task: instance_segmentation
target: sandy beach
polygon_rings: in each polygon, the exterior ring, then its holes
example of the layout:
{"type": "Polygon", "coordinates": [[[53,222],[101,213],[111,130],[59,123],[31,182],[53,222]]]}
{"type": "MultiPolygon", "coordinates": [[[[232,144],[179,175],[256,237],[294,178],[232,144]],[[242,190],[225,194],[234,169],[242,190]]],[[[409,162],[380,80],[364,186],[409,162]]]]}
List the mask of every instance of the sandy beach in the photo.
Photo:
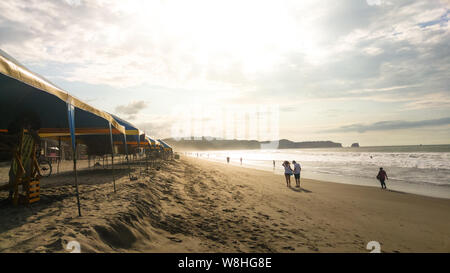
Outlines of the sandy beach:
{"type": "MultiPolygon", "coordinates": [[[[382,252],[450,252],[450,200],[434,198],[383,190],[377,188],[333,183],[303,179],[301,190],[286,187],[283,176],[264,171],[256,170],[191,158],[183,157],[179,160],[162,162],[160,171],[154,168],[146,170],[133,167],[134,174],[139,176],[138,180],[130,181],[125,167],[116,171],[117,193],[113,192],[111,170],[81,170],[79,176],[82,216],[78,218],[72,172],[65,172],[42,180],[41,201],[29,207],[13,207],[4,201],[0,205],[0,252],[65,252],[66,243],[73,240],[80,242],[82,252],[370,252],[366,248],[368,241],[379,241],[382,252]]],[[[0,195],[0,200],[5,200],[8,193],[3,191],[0,195]]]]}

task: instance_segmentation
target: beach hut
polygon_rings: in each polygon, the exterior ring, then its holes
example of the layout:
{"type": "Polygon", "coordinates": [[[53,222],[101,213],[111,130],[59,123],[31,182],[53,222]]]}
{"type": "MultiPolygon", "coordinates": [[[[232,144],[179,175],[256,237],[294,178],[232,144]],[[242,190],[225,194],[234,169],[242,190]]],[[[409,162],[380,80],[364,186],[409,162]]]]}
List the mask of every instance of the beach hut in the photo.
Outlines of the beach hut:
{"type": "MultiPolygon", "coordinates": [[[[70,136],[70,140],[74,156],[76,153],[77,145],[77,137],[99,134],[112,134],[113,130],[125,134],[125,128],[121,125],[109,114],[81,101],[37,74],[32,72],[11,57],[6,53],[0,50],[0,132],[4,133],[8,133],[8,129],[16,123],[19,118],[32,115],[40,124],[38,132],[41,137],[53,137],[70,136]]],[[[81,215],[76,167],[77,167],[76,156],[73,157],[74,167],[74,173],[77,202],[79,215],[81,215]]]]}
{"type": "Polygon", "coordinates": [[[157,145],[156,140],[148,136],[145,138],[147,138],[150,144],[151,148],[152,149],[156,149],[157,145]]]}
{"type": "Polygon", "coordinates": [[[121,135],[122,134],[114,134],[113,138],[114,140],[114,144],[119,144],[121,140],[123,142],[127,144],[124,147],[125,150],[122,152],[127,155],[129,151],[133,152],[134,148],[139,147],[140,147],[140,145],[141,139],[140,141],[141,132],[138,128],[129,122],[122,119],[115,115],[111,114],[116,121],[125,128],[125,134],[121,135]]]}
{"type": "Polygon", "coordinates": [[[146,135],[145,138],[149,144],[148,146],[148,150],[147,154],[152,158],[159,158],[161,154],[160,152],[160,148],[161,144],[155,139],[151,137],[146,135]]]}
{"type": "Polygon", "coordinates": [[[171,151],[172,149],[172,147],[162,140],[160,139],[158,139],[158,142],[161,143],[162,146],[165,151],[171,151]]]}
{"type": "Polygon", "coordinates": [[[160,139],[158,139],[158,141],[161,145],[161,149],[163,153],[163,156],[166,160],[169,156],[171,158],[173,155],[173,151],[172,147],[162,140],[160,139]]]}

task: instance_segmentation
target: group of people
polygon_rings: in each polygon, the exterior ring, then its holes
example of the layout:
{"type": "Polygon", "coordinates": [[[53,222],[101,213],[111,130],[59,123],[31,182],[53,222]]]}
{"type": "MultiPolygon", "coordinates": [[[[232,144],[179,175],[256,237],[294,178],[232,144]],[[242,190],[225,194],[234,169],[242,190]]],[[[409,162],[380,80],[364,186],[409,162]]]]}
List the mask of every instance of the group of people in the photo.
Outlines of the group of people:
{"type": "MultiPolygon", "coordinates": [[[[243,162],[243,158],[241,157],[240,157],[240,164],[241,166],[243,162]]],[[[226,159],[228,164],[229,162],[230,164],[230,157],[228,157],[226,159]]]]}
{"type": "Polygon", "coordinates": [[[298,164],[295,160],[291,162],[293,163],[294,168],[292,169],[289,161],[284,161],[282,165],[284,167],[285,173],[284,171],[287,187],[291,187],[291,176],[294,175],[296,183],[296,187],[300,187],[300,177],[301,167],[299,163],[298,164]]]}
{"type": "MultiPolygon", "coordinates": [[[[295,187],[300,187],[300,181],[301,165],[294,160],[292,162],[293,167],[292,169],[291,164],[289,161],[285,161],[281,164],[284,168],[284,173],[287,187],[291,187],[291,176],[293,175],[295,179],[296,185],[295,187]]],[[[386,185],[385,180],[389,179],[388,178],[386,171],[382,168],[380,168],[378,173],[376,177],[379,181],[382,189],[387,189],[386,185]]],[[[276,162],[274,159],[273,161],[273,165],[274,171],[276,166],[276,162]]],[[[227,163],[230,163],[230,157],[226,157],[227,163]]],[[[243,160],[241,156],[240,161],[241,166],[243,160]]]]}
{"type": "MultiPolygon", "coordinates": [[[[300,177],[301,167],[299,163],[298,164],[295,160],[291,162],[293,163],[294,168],[292,169],[289,161],[284,161],[282,165],[284,168],[284,173],[287,187],[291,187],[291,176],[294,175],[296,183],[296,187],[300,187],[300,177]]],[[[385,180],[389,179],[388,178],[386,171],[381,167],[376,177],[380,182],[382,190],[383,189],[387,189],[386,185],[385,180]]],[[[274,168],[275,170],[275,161],[273,161],[274,168]]]]}

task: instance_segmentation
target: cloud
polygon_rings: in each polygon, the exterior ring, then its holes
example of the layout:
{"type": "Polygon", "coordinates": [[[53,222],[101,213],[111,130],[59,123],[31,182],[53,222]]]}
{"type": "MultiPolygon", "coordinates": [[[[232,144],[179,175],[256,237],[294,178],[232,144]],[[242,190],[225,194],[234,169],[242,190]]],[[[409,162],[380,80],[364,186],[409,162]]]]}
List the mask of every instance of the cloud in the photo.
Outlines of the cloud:
{"type": "Polygon", "coordinates": [[[441,92],[439,93],[431,93],[421,97],[415,100],[412,100],[405,105],[405,109],[411,110],[439,108],[448,109],[450,108],[450,96],[449,92],[441,92]]]}
{"type": "Polygon", "coordinates": [[[143,1],[88,1],[72,0],[47,2],[32,0],[26,4],[16,1],[1,1],[0,30],[0,46],[16,58],[29,64],[61,63],[71,65],[59,75],[66,80],[109,85],[124,88],[146,84],[175,88],[202,90],[235,90],[245,94],[254,89],[327,96],[331,93],[337,96],[347,95],[348,90],[382,88],[388,86],[413,85],[441,75],[446,72],[449,65],[447,45],[450,41],[447,24],[443,22],[448,13],[445,5],[426,1],[396,1],[386,6],[389,2],[380,0],[362,1],[343,1],[320,4],[315,1],[287,1],[282,4],[275,1],[256,1],[217,3],[202,1],[186,4],[174,1],[159,3],[143,1]],[[443,23],[429,25],[425,31],[418,24],[438,20],[443,23]],[[197,11],[197,6],[204,6],[203,12],[197,11]],[[234,5],[244,5],[237,11],[234,5]],[[233,14],[234,21],[227,19],[233,14]]]}
{"type": "Polygon", "coordinates": [[[81,0],[64,0],[66,3],[72,6],[77,6],[81,5],[81,0]]]}
{"type": "MultiPolygon", "coordinates": [[[[427,70],[422,64],[430,61],[438,52],[432,45],[447,45],[449,41],[446,25],[432,25],[425,31],[419,27],[418,23],[439,20],[446,11],[444,6],[438,3],[398,1],[388,7],[384,7],[385,1],[369,1],[372,6],[360,1],[331,1],[327,4],[317,4],[317,1],[287,2],[281,4],[274,1],[248,1],[240,10],[233,9],[239,2],[213,4],[209,1],[186,4],[179,2],[149,3],[145,1],[79,1],[71,0],[46,2],[33,0],[25,4],[15,1],[0,1],[2,32],[9,35],[0,36],[0,46],[19,60],[34,64],[53,62],[72,64],[71,69],[64,71],[61,76],[70,81],[81,81],[93,84],[107,84],[125,88],[142,84],[151,84],[169,87],[187,87],[209,90],[226,86],[245,92],[246,88],[263,85],[265,81],[276,81],[277,70],[281,67],[299,69],[309,77],[289,78],[283,91],[294,92],[290,87],[306,84],[323,86],[345,81],[347,85],[355,84],[370,85],[364,88],[377,88],[372,85],[384,85],[385,75],[380,71],[384,63],[390,63],[398,68],[411,67],[412,71],[427,70]],[[197,5],[206,5],[203,12],[197,11],[197,5]],[[374,79],[366,84],[361,83],[360,79],[374,79]],[[254,5],[258,5],[258,12],[254,12],[254,5]],[[394,52],[404,47],[403,53],[394,52]],[[235,20],[229,20],[231,14],[235,20]]],[[[444,59],[435,58],[439,65],[446,63],[444,59]]],[[[415,78],[417,82],[423,79],[415,78]]]]}
{"type": "Polygon", "coordinates": [[[178,117],[173,117],[165,115],[164,116],[156,115],[146,116],[146,121],[136,122],[136,126],[137,126],[148,135],[154,137],[161,138],[165,138],[172,137],[172,129],[171,124],[175,123],[178,117]]]}
{"type": "MultiPolygon", "coordinates": [[[[357,117],[346,112],[349,108],[369,113],[384,108],[384,120],[406,120],[412,112],[417,117],[422,111],[435,117],[450,109],[449,95],[450,47],[449,8],[448,1],[406,0],[391,1],[381,0],[356,1],[352,0],[258,1],[147,1],[75,0],[53,1],[30,0],[26,1],[2,0],[0,4],[0,47],[20,61],[34,69],[55,82],[90,85],[102,94],[104,85],[129,93],[137,100],[149,99],[155,95],[157,89],[160,100],[174,105],[185,105],[188,97],[201,104],[219,101],[234,104],[257,103],[271,103],[281,105],[283,111],[295,115],[304,104],[323,111],[326,104],[340,113],[343,120],[333,119],[334,124],[355,118],[354,123],[362,123],[364,114],[357,117]]],[[[150,109],[133,111],[134,107],[124,104],[115,109],[132,118],[140,119],[145,114],[150,114],[150,109]]],[[[118,100],[108,105],[105,99],[97,105],[113,110],[118,100]]],[[[153,124],[152,130],[165,130],[158,125],[153,124]]],[[[307,118],[304,112],[302,118],[306,122],[307,118]]]]}
{"type": "Polygon", "coordinates": [[[116,106],[115,111],[120,114],[124,114],[128,116],[129,119],[134,119],[139,112],[144,109],[148,106],[146,102],[144,101],[134,101],[124,105],[120,105],[116,106]]]}
{"type": "Polygon", "coordinates": [[[439,24],[443,25],[448,23],[450,12],[450,10],[446,10],[448,11],[438,19],[426,22],[419,23],[419,26],[422,28],[424,28],[438,24],[439,24]]]}
{"type": "Polygon", "coordinates": [[[445,118],[435,119],[416,121],[403,121],[399,120],[395,121],[382,121],[366,125],[362,124],[355,124],[342,126],[338,128],[327,130],[322,131],[323,133],[338,132],[356,132],[363,133],[369,131],[386,131],[391,130],[406,129],[427,127],[442,126],[446,126],[450,125],[450,117],[445,118]]]}
{"type": "Polygon", "coordinates": [[[389,1],[381,0],[366,0],[366,3],[370,6],[375,6],[388,5],[393,4],[389,1]]]}

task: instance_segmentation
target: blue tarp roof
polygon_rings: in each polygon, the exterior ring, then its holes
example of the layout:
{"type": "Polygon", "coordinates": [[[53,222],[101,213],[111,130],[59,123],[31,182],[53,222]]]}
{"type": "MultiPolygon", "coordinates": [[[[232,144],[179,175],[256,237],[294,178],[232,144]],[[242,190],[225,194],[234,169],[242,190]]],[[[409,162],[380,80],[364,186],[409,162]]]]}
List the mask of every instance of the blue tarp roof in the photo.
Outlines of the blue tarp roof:
{"type": "Polygon", "coordinates": [[[168,148],[171,149],[173,148],[162,140],[160,139],[157,140],[162,144],[164,148],[168,148]]]}

